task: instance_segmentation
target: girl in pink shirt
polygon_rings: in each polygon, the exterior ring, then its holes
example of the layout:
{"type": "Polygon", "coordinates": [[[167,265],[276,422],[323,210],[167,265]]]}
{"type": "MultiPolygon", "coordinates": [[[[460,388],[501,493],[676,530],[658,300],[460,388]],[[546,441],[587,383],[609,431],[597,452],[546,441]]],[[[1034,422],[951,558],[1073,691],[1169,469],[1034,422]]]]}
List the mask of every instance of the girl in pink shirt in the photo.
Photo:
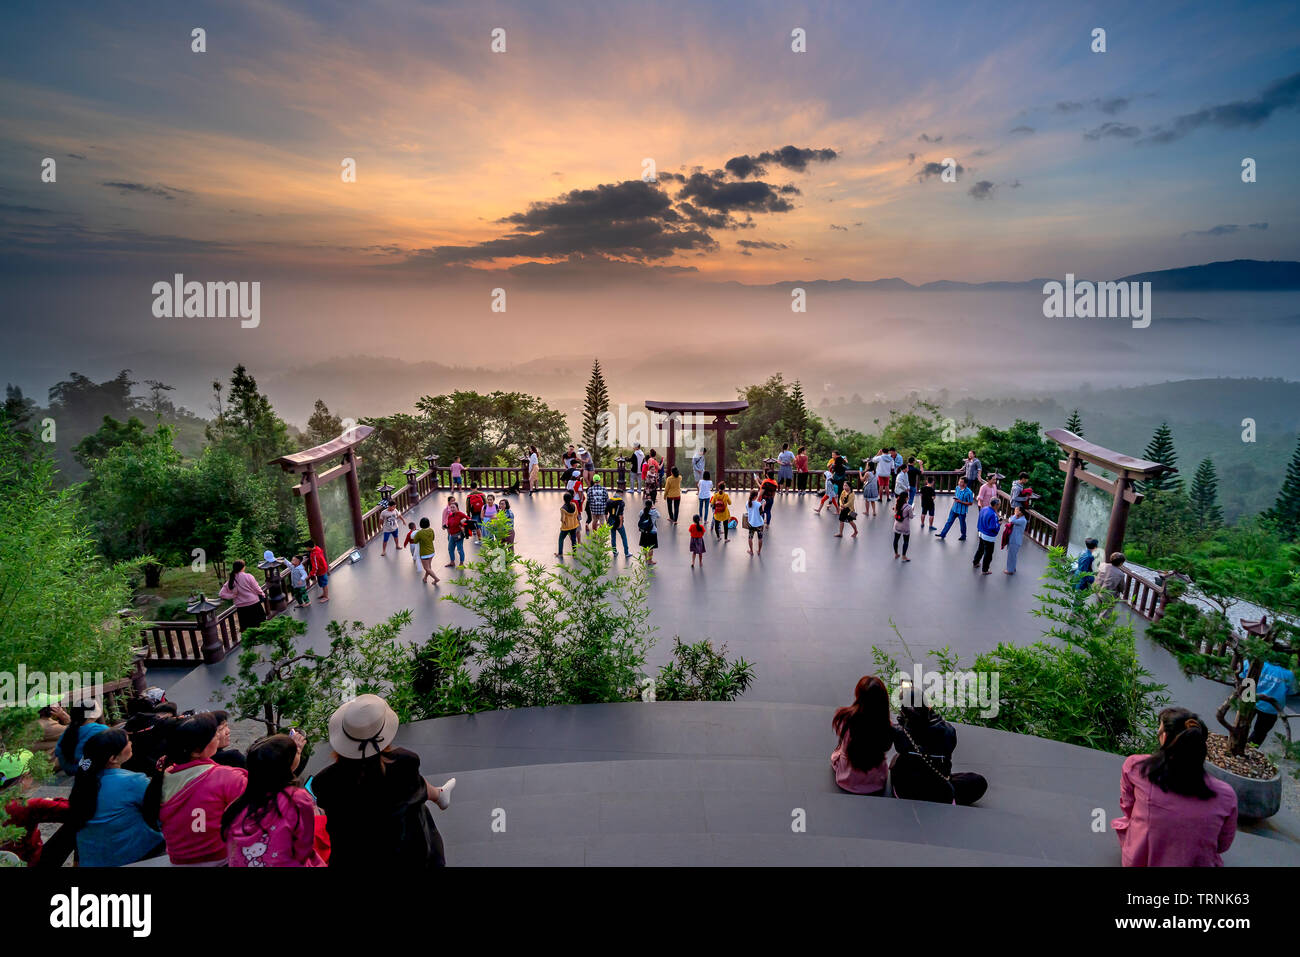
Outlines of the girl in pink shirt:
{"type": "Polygon", "coordinates": [[[1121,781],[1121,807],[1124,816],[1110,823],[1119,837],[1124,867],[1155,867],[1222,866],[1221,854],[1232,845],[1237,825],[1237,798],[1231,786],[1205,773],[1206,730],[1197,715],[1183,708],[1168,708],[1160,713],[1159,750],[1153,755],[1132,755],[1124,762],[1121,781]]]}
{"type": "Polygon", "coordinates": [[[245,790],[226,810],[222,817],[221,832],[227,843],[227,863],[233,867],[313,867],[325,865],[314,848],[316,807],[310,793],[294,784],[294,769],[300,760],[304,738],[296,733],[292,735],[276,735],[260,741],[249,750],[247,757],[248,778],[245,790]]]}
{"type": "Polygon", "coordinates": [[[892,744],[892,738],[888,690],[881,679],[875,676],[863,676],[856,685],[854,704],[838,709],[833,719],[832,726],[839,742],[831,756],[831,765],[837,785],[843,790],[856,794],[883,795],[886,789],[888,770],[885,756],[892,744]]]}
{"type": "Polygon", "coordinates": [[[248,773],[242,768],[218,765],[211,759],[218,749],[217,722],[211,714],[200,714],[182,721],[172,733],[168,745],[168,759],[171,763],[166,769],[161,782],[160,829],[166,843],[169,858],[174,865],[218,865],[226,860],[226,846],[221,834],[222,814],[244,791],[248,773]]]}

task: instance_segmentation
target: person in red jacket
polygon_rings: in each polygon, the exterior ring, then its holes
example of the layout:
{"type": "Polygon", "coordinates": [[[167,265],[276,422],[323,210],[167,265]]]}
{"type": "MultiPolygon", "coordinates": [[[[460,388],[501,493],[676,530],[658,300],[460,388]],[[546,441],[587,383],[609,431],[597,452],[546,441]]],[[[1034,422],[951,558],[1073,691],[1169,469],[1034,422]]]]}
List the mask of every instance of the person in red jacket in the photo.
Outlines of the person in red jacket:
{"type": "Polygon", "coordinates": [[[321,542],[315,542],[311,550],[309,560],[311,573],[315,578],[321,589],[319,602],[329,602],[328,586],[329,578],[329,566],[321,542]]]}
{"type": "Polygon", "coordinates": [[[460,511],[453,500],[444,512],[444,520],[448,535],[448,553],[450,561],[445,567],[450,568],[456,568],[456,556],[459,551],[459,563],[463,567],[465,563],[465,556],[463,544],[470,518],[465,512],[460,511]]]}
{"type": "Polygon", "coordinates": [[[470,493],[467,497],[467,506],[470,520],[466,530],[477,540],[481,542],[481,534],[482,514],[487,500],[476,483],[474,484],[470,493]]]}

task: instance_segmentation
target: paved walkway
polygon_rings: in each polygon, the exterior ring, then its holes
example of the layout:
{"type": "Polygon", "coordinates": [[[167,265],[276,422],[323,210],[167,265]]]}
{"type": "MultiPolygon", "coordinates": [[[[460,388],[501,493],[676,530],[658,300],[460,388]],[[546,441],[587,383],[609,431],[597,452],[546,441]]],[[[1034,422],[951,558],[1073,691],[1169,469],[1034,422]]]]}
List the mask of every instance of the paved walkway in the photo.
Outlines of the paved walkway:
{"type": "MultiPolygon", "coordinates": [[[[1022,547],[1016,576],[1003,575],[1006,551],[998,551],[989,577],[971,569],[976,536],[959,543],[956,525],[945,541],[917,529],[912,538],[908,563],[893,560],[891,516],[859,517],[859,538],[834,538],[838,523],[829,511],[815,515],[816,495],[780,497],[760,556],[748,556],[743,531],[728,544],[717,543],[709,533],[704,570],[690,568],[687,527],[694,497],[686,495],[681,524],[674,527],[661,517],[660,544],[649,599],[659,638],[647,661],[651,671],[669,659],[674,634],[693,641],[706,636],[753,663],[758,675],[745,700],[835,706],[850,700],[857,677],[873,671],[872,644],[889,649],[905,667],[911,659],[890,626],[891,618],[915,656],[950,645],[964,664],[1003,641],[1024,645],[1041,639],[1043,621],[1031,615],[1046,564],[1046,551],[1029,541],[1022,547]]],[[[452,592],[443,534],[439,528],[437,569],[444,582],[438,587],[423,585],[407,551],[381,556],[378,540],[363,549],[361,562],[340,566],[331,578],[331,602],[292,612],[308,623],[307,643],[321,651],[329,647],[325,627],[330,618],[374,624],[401,609],[412,609],[415,621],[406,633],[411,641],[424,641],[435,628],[447,623],[474,624],[471,614],[438,597],[452,592]]],[[[515,499],[517,548],[524,557],[555,563],[560,493],[543,492],[515,499]]],[[[1180,703],[1209,715],[1223,697],[1218,686],[1184,680],[1169,653],[1140,637],[1140,656],[1180,703]]],[[[235,672],[235,655],[218,665],[192,669],[187,675],[156,668],[150,675],[183,707],[209,707],[224,675],[235,672]]],[[[445,496],[432,496],[405,516],[410,521],[427,515],[437,529],[445,496]]],[[[937,517],[941,527],[949,502],[940,496],[937,517]]],[[[628,508],[638,509],[641,497],[631,493],[628,508]]],[[[472,561],[479,547],[469,543],[466,557],[472,561]]],[[[620,553],[616,566],[628,564],[620,553]]]]}

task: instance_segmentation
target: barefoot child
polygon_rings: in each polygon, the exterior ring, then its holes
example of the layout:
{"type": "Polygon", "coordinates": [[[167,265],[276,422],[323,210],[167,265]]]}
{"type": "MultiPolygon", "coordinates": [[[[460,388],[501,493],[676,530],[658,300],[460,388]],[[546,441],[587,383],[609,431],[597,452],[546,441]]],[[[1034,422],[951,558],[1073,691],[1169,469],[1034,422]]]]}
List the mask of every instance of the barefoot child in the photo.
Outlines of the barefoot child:
{"type": "Polygon", "coordinates": [[[408,531],[404,542],[404,546],[409,548],[411,555],[413,564],[418,564],[418,547],[414,541],[414,536],[417,529],[416,522],[408,522],[408,531]]]}
{"type": "Polygon", "coordinates": [[[308,595],[308,570],[302,555],[295,555],[292,560],[292,566],[290,570],[290,581],[296,601],[296,607],[305,607],[311,604],[308,595]]]}

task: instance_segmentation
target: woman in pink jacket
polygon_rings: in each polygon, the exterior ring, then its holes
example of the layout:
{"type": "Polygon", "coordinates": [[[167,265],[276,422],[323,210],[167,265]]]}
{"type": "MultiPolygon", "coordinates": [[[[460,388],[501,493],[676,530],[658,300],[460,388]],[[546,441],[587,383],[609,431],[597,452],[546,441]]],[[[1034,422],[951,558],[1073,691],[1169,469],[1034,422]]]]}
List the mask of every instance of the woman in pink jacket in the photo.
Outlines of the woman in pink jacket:
{"type": "Polygon", "coordinates": [[[256,578],[246,571],[246,563],[240,559],[232,563],[230,577],[219,592],[219,597],[234,602],[241,632],[245,631],[262,623],[267,619],[262,602],[266,595],[256,578]]]}
{"type": "Polygon", "coordinates": [[[199,714],[184,720],[171,732],[168,743],[168,765],[161,780],[160,827],[171,863],[175,865],[220,865],[226,863],[227,847],[221,833],[222,817],[227,808],[244,793],[247,780],[245,769],[215,764],[213,757],[218,748],[218,723],[212,714],[199,714]]]}
{"type": "Polygon", "coordinates": [[[222,815],[221,830],[228,847],[227,863],[233,867],[276,867],[325,866],[314,847],[316,806],[309,792],[295,784],[294,773],[300,761],[305,738],[295,731],[266,738],[249,749],[247,757],[247,785],[242,795],[222,815]]]}
{"type": "Polygon", "coordinates": [[[1121,807],[1125,815],[1111,822],[1119,838],[1124,867],[1222,866],[1221,854],[1232,845],[1237,826],[1237,799],[1231,786],[1206,774],[1204,764],[1207,752],[1206,730],[1198,717],[1184,708],[1168,708],[1160,713],[1159,750],[1153,755],[1131,755],[1122,766],[1121,807]]]}

